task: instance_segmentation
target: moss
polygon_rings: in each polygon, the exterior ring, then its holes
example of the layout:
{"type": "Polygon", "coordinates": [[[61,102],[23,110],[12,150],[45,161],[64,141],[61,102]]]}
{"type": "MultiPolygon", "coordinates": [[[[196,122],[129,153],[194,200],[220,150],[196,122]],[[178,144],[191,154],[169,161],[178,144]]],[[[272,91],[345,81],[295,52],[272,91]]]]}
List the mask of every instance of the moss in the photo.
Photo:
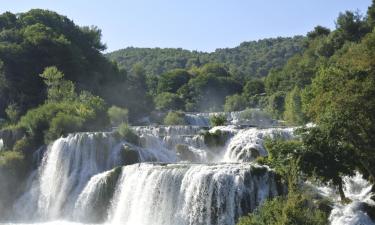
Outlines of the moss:
{"type": "Polygon", "coordinates": [[[140,143],[140,139],[138,135],[132,130],[128,124],[124,123],[123,123],[117,128],[116,133],[117,134],[122,138],[123,138],[130,143],[137,145],[141,144],[140,143]]]}
{"type": "Polygon", "coordinates": [[[220,147],[224,146],[228,138],[228,133],[220,131],[221,130],[217,130],[213,133],[207,131],[203,133],[204,143],[209,147],[215,148],[216,147],[220,147]]]}

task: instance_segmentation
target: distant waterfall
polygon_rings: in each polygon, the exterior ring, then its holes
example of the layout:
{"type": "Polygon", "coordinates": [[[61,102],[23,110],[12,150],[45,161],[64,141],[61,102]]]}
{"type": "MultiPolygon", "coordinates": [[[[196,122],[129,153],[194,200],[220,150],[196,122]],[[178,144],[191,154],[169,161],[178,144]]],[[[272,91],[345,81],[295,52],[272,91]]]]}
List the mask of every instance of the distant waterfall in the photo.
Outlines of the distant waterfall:
{"type": "Polygon", "coordinates": [[[110,222],[114,224],[135,225],[204,225],[234,225],[237,218],[242,215],[251,211],[268,197],[277,196],[278,192],[274,176],[266,167],[236,164],[208,165],[170,164],[165,166],[161,165],[143,164],[124,167],[116,191],[110,216],[110,222]]]}

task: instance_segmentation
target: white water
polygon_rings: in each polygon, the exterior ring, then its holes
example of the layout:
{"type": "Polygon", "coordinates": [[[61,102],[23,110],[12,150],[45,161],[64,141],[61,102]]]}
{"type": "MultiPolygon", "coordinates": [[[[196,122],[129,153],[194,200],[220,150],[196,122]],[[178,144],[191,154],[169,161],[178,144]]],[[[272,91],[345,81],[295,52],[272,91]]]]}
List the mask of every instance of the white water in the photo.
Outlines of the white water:
{"type": "Polygon", "coordinates": [[[372,197],[371,192],[372,185],[367,181],[363,179],[361,175],[358,173],[353,177],[344,177],[344,190],[346,197],[350,199],[352,203],[345,205],[342,204],[338,201],[335,202],[334,207],[329,218],[332,225],[355,225],[359,224],[366,225],[375,225],[375,224],[363,210],[364,203],[373,206],[373,209],[375,209],[375,202],[370,198],[372,197]]]}
{"type": "Polygon", "coordinates": [[[184,225],[192,224],[196,225],[205,224],[235,224],[235,219],[240,215],[253,209],[268,197],[277,195],[276,185],[272,174],[268,173],[267,168],[263,168],[265,173],[260,175],[251,172],[260,168],[253,168],[249,165],[234,164],[212,165],[174,164],[163,166],[147,164],[124,167],[113,203],[110,218],[111,223],[129,225],[184,225]],[[249,202],[244,204],[244,200],[249,202]]]}
{"type": "Polygon", "coordinates": [[[267,152],[264,146],[264,142],[267,138],[271,138],[280,137],[286,139],[291,139],[293,136],[293,128],[273,128],[265,129],[251,128],[243,129],[238,131],[235,135],[229,142],[226,149],[223,160],[225,162],[249,162],[255,160],[259,156],[266,156],[267,152]]]}
{"type": "MultiPolygon", "coordinates": [[[[42,148],[37,155],[45,153],[40,166],[30,177],[25,193],[15,204],[15,217],[22,221],[42,221],[38,224],[58,224],[65,225],[98,223],[132,225],[234,225],[238,217],[252,211],[266,198],[279,194],[272,171],[249,164],[258,155],[266,155],[267,153],[263,145],[265,139],[280,136],[286,139],[293,138],[293,128],[242,128],[238,126],[230,125],[212,128],[209,132],[214,133],[218,130],[229,134],[224,146],[212,149],[205,145],[202,133],[204,128],[197,126],[134,127],[135,132],[140,136],[140,146],[135,146],[117,137],[111,133],[80,133],[56,140],[45,152],[42,148]],[[123,146],[125,145],[138,153],[140,162],[159,162],[168,164],[153,163],[144,163],[113,169],[124,164],[123,146]],[[176,153],[177,145],[187,145],[187,150],[194,155],[194,162],[204,162],[205,164],[180,163],[186,160],[176,153]]],[[[332,224],[341,225],[348,221],[348,216],[359,212],[356,207],[352,213],[348,207],[336,204],[331,217],[332,224]]],[[[353,184],[362,183],[358,179],[353,184]]],[[[233,113],[233,118],[239,113],[233,113]]]]}

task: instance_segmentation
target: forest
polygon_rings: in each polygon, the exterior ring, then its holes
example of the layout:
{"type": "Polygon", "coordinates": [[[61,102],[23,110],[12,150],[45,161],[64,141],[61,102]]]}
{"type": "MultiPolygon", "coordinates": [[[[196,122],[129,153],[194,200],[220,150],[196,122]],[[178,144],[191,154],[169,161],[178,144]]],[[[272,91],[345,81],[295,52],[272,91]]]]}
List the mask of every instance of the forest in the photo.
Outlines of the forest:
{"type": "MultiPolygon", "coordinates": [[[[258,157],[255,161],[273,168],[288,184],[288,194],[267,201],[257,210],[239,220],[238,225],[263,224],[327,224],[329,209],[325,208],[323,200],[318,201],[299,185],[306,180],[337,186],[342,202],[349,201],[343,191],[343,177],[359,171],[371,183],[375,184],[375,0],[365,14],[348,11],[339,13],[334,31],[319,25],[304,36],[273,38],[241,43],[238,47],[221,49],[209,53],[179,49],[143,48],[131,47],[105,54],[106,45],[101,42],[101,30],[97,27],[80,27],[68,18],[48,10],[34,9],[24,13],[15,14],[8,12],[0,14],[0,135],[7,138],[0,154],[0,172],[0,178],[11,182],[0,183],[0,190],[14,190],[12,195],[0,191],[0,199],[12,200],[20,191],[19,184],[23,182],[29,171],[35,167],[31,159],[36,149],[70,133],[89,131],[107,131],[120,126],[122,135],[137,142],[130,125],[146,125],[145,118],[158,125],[185,125],[183,115],[187,112],[232,112],[254,108],[261,109],[287,126],[298,126],[299,139],[295,140],[266,140],[268,156],[258,157]]],[[[374,218],[375,208],[370,208],[370,215],[374,218]]],[[[223,125],[225,121],[219,121],[215,125],[223,125]]]]}

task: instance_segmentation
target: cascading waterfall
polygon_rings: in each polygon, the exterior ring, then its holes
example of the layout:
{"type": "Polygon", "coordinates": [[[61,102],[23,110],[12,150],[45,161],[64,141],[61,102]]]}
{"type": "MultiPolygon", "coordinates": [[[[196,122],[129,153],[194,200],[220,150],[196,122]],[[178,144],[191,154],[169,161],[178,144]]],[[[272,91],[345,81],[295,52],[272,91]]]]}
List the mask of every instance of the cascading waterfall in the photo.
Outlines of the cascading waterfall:
{"type": "Polygon", "coordinates": [[[115,224],[134,225],[172,225],[177,224],[182,225],[221,224],[234,225],[236,220],[239,216],[249,212],[267,198],[278,194],[274,177],[267,168],[263,167],[239,164],[205,165],[182,164],[160,165],[143,164],[124,167],[121,176],[114,199],[110,217],[110,221],[115,224]]]}
{"type": "Polygon", "coordinates": [[[229,141],[223,160],[225,162],[247,162],[252,161],[259,156],[264,156],[268,154],[263,144],[266,138],[271,138],[280,137],[284,139],[291,139],[293,136],[293,128],[272,128],[266,129],[250,128],[248,129],[243,129],[237,132],[233,138],[229,141]]]}
{"type": "MultiPolygon", "coordinates": [[[[195,123],[202,126],[152,126],[132,127],[140,138],[140,143],[136,145],[128,142],[113,132],[81,133],[73,134],[57,140],[47,148],[40,148],[34,156],[36,163],[40,164],[38,169],[31,174],[24,193],[14,205],[15,218],[57,224],[86,224],[95,223],[136,225],[234,225],[239,217],[252,211],[266,199],[285,192],[285,187],[279,183],[274,174],[269,168],[250,163],[258,156],[267,154],[264,145],[264,139],[279,137],[289,139],[293,137],[294,128],[258,128],[233,125],[217,127],[207,130],[206,124],[195,123]],[[206,143],[205,134],[215,135],[219,132],[226,135],[219,136],[221,145],[212,147],[206,143]]],[[[357,209],[354,203],[349,207],[336,204],[330,219],[333,224],[341,225],[347,220],[348,211],[357,209]]],[[[226,114],[234,121],[238,118],[239,112],[226,114]]],[[[210,114],[203,115],[197,114],[192,116],[209,118],[210,114]]],[[[352,184],[361,184],[358,179],[352,184]]],[[[367,218],[361,215],[362,221],[367,218]]]]}
{"type": "Polygon", "coordinates": [[[139,154],[139,161],[157,161],[174,162],[177,156],[172,152],[161,149],[143,149],[117,139],[113,133],[78,133],[57,140],[49,147],[44,157],[38,170],[36,178],[32,183],[29,189],[30,191],[26,192],[15,205],[15,212],[25,215],[32,209],[36,210],[35,217],[46,219],[58,219],[66,215],[70,215],[74,209],[74,204],[79,195],[85,187],[90,178],[97,174],[111,169],[124,164],[124,145],[130,146],[139,154]]]}

